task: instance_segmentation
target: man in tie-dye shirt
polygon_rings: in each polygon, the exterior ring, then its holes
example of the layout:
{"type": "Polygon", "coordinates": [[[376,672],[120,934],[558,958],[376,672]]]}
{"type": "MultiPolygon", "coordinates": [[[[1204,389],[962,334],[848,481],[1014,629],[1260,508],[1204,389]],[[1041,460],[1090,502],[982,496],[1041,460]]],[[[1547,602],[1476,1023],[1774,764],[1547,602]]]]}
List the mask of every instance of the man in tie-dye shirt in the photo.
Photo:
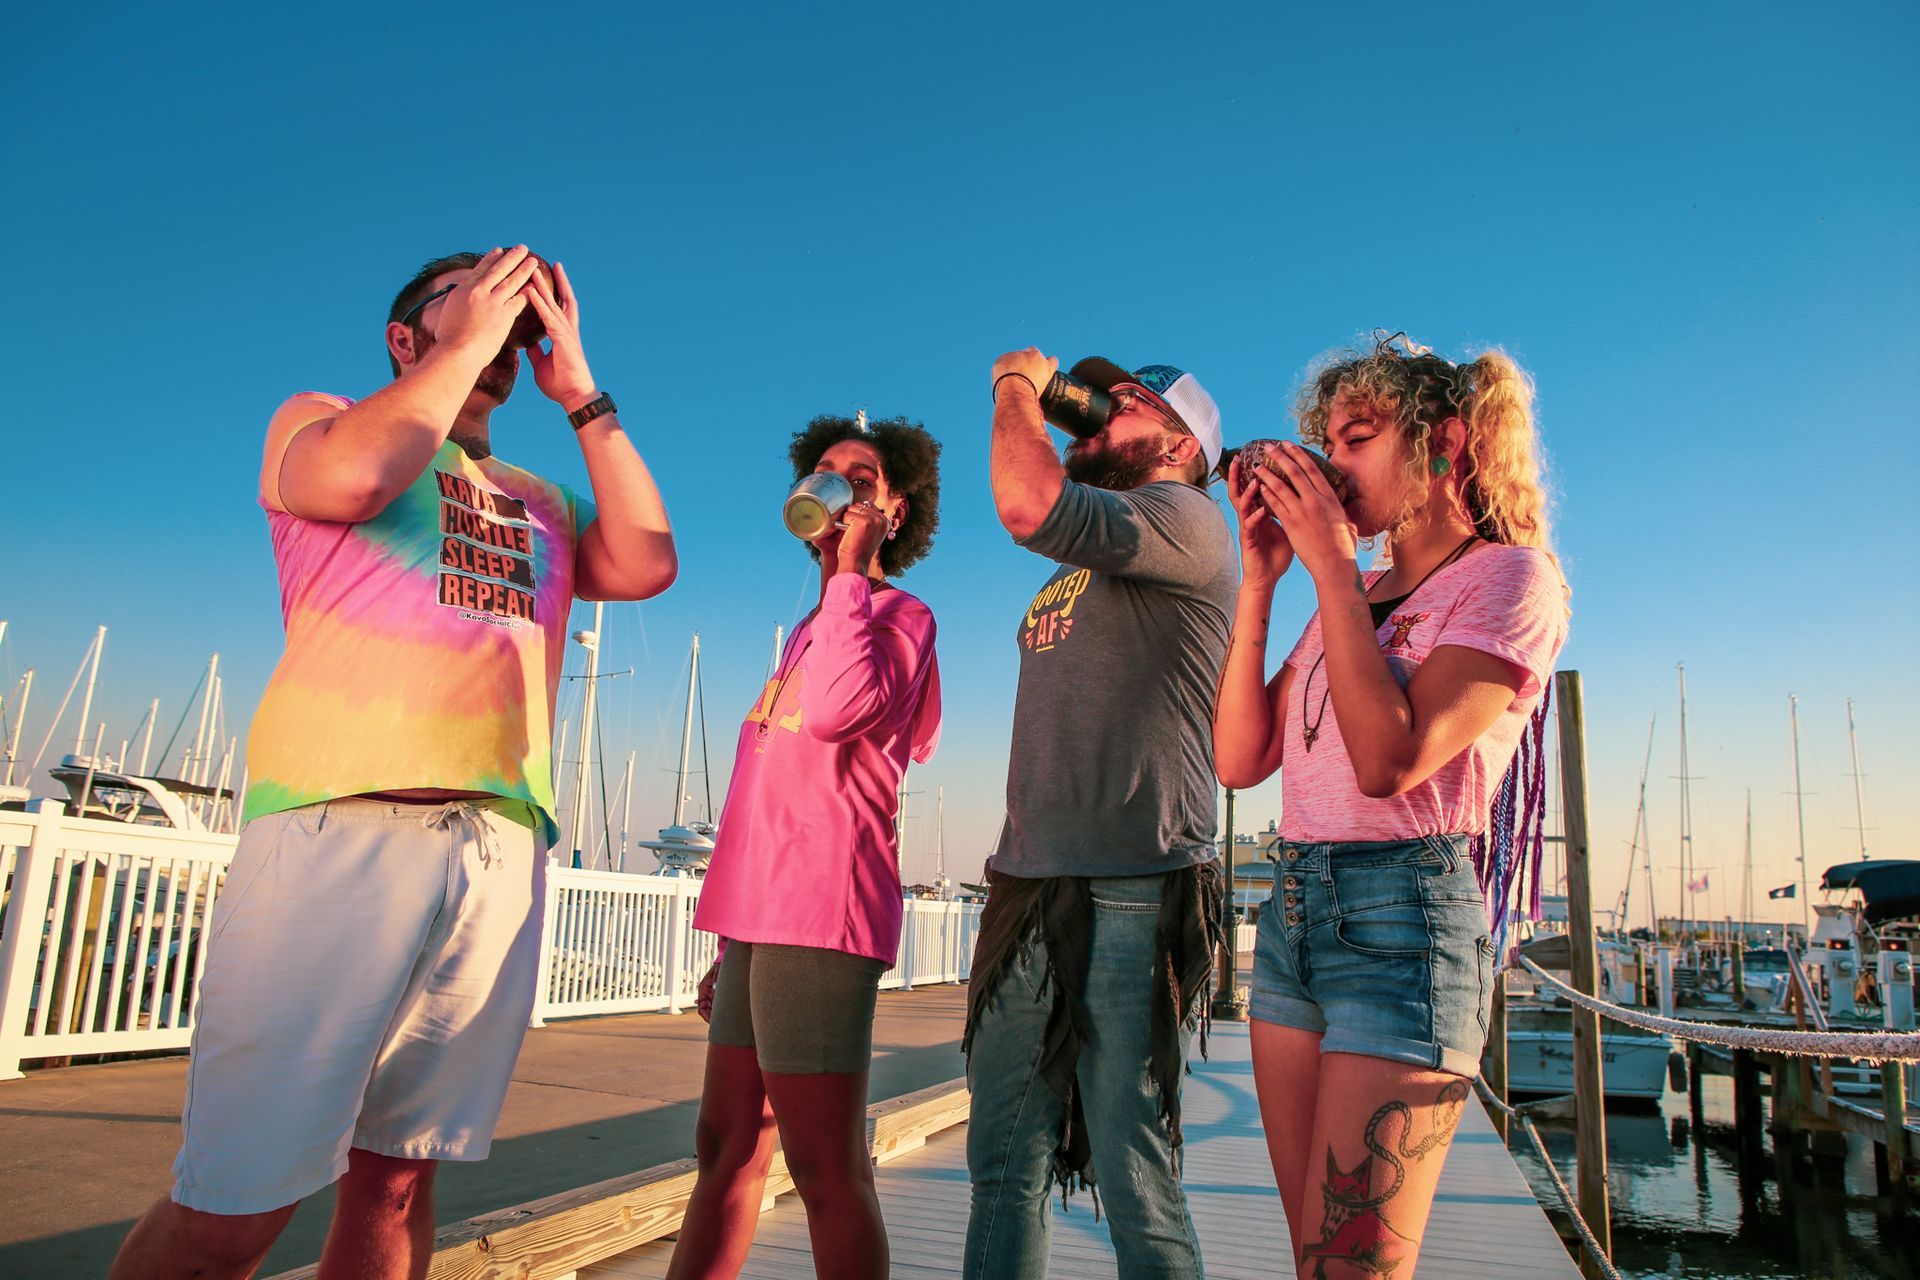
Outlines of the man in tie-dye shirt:
{"type": "Polygon", "coordinates": [[[287,647],[252,721],[246,822],[212,921],[173,1189],[134,1228],[114,1265],[113,1277],[249,1276],[304,1196],[340,1183],[325,1259],[343,1275],[423,1275],[434,1223],[430,1190],[436,1161],[484,1159],[534,998],[546,847],[553,834],[551,722],[572,599],[646,599],[669,586],[678,568],[667,516],[651,477],[586,365],[568,276],[519,247],[429,262],[393,300],[385,335],[394,381],[362,401],[308,391],[288,399],[269,422],[259,489],[279,570],[287,647]],[[523,349],[540,391],[564,410],[583,453],[594,502],[492,456],[489,417],[511,394],[523,349]]]}

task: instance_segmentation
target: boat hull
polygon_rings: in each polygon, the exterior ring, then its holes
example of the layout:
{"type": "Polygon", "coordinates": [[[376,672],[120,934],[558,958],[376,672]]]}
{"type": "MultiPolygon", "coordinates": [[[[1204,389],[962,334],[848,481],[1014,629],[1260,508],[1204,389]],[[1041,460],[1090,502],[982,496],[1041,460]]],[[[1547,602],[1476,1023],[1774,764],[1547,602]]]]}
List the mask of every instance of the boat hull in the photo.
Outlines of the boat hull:
{"type": "MultiPolygon", "coordinates": [[[[1512,1093],[1555,1095],[1574,1092],[1574,1057],[1571,1031],[1510,1029],[1507,1038],[1508,1092],[1512,1093]]],[[[1606,1097],[1658,1100],[1665,1094],[1671,1042],[1667,1037],[1607,1034],[1602,1037],[1603,1087],[1606,1097]]]]}

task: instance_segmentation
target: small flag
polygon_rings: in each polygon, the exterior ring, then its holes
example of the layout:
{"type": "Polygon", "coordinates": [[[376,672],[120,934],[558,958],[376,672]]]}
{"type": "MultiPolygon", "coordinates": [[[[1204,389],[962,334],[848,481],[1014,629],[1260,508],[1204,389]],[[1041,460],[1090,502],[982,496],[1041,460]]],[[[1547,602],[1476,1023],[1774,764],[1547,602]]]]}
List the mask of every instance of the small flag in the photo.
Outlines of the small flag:
{"type": "Polygon", "coordinates": [[[1797,898],[1797,885],[1791,884],[1770,890],[1768,895],[1769,899],[1797,898]]]}
{"type": "Polygon", "coordinates": [[[1709,887],[1709,873],[1704,873],[1696,880],[1688,882],[1687,888],[1690,893],[1699,893],[1706,892],[1709,887]]]}

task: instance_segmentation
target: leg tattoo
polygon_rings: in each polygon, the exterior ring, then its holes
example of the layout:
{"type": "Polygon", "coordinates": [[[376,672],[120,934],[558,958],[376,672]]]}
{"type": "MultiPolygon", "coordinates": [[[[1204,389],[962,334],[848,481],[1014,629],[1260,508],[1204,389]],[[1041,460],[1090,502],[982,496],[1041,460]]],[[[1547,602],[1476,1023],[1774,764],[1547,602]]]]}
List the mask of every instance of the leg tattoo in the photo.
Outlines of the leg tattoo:
{"type": "Polygon", "coordinates": [[[1325,1211],[1320,1242],[1304,1247],[1303,1259],[1312,1261],[1317,1280],[1348,1276],[1389,1278],[1417,1250],[1418,1240],[1395,1231],[1385,1220],[1382,1212],[1405,1183],[1407,1160],[1419,1160],[1449,1142],[1457,1128],[1469,1087],[1464,1081],[1451,1081],[1442,1087],[1436,1099],[1431,1130],[1417,1143],[1412,1143],[1413,1109],[1407,1102],[1388,1101],[1369,1120],[1362,1140],[1367,1152],[1351,1169],[1341,1170],[1329,1146],[1326,1178],[1322,1190],[1325,1211]],[[1391,1116],[1401,1121],[1400,1137],[1390,1146],[1380,1142],[1379,1131],[1391,1116]],[[1374,1183],[1384,1175],[1385,1185],[1376,1190],[1374,1183]],[[1382,1176],[1375,1162],[1387,1166],[1382,1176]]]}

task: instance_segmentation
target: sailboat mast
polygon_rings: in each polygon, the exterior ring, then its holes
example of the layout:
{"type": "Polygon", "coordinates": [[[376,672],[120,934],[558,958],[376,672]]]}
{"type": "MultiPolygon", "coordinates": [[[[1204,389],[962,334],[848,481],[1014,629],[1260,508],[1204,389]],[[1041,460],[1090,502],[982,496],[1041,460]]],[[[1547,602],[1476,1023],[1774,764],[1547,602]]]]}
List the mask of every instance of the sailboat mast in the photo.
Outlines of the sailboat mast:
{"type": "Polygon", "coordinates": [[[144,777],[147,773],[148,764],[153,734],[158,715],[159,699],[155,698],[151,702],[147,722],[141,757],[137,772],[144,777]]]}
{"type": "Polygon", "coordinates": [[[632,792],[632,785],[635,766],[636,752],[630,750],[622,785],[623,803],[623,811],[617,870],[624,871],[624,862],[627,850],[633,797],[632,792]]]}
{"type": "MultiPolygon", "coordinates": [[[[15,766],[19,753],[21,738],[24,733],[26,713],[34,680],[34,668],[26,668],[21,679],[21,693],[14,713],[14,727],[6,740],[6,766],[4,780],[5,785],[11,786],[14,782],[15,766]]],[[[4,730],[4,725],[0,725],[0,730],[4,730]]]]}
{"type": "Polygon", "coordinates": [[[214,690],[214,683],[217,676],[219,655],[216,651],[211,657],[205,681],[205,693],[195,738],[190,755],[181,768],[182,780],[192,781],[192,772],[204,749],[214,690]]]}
{"type": "Polygon", "coordinates": [[[1753,909],[1751,885],[1752,875],[1752,820],[1751,787],[1746,789],[1746,808],[1745,845],[1743,863],[1742,916],[1742,936],[1745,937],[1745,924],[1752,920],[1753,909]]]}
{"type": "Polygon", "coordinates": [[[1687,732],[1686,689],[1684,663],[1676,664],[1679,687],[1679,715],[1680,803],[1679,810],[1680,896],[1678,902],[1677,927],[1683,939],[1685,934],[1691,857],[1690,800],[1690,777],[1687,732]]]}
{"type": "Polygon", "coordinates": [[[1853,699],[1847,698],[1846,703],[1849,738],[1853,769],[1852,774],[1856,806],[1856,828],[1859,839],[1860,857],[1864,860],[1868,855],[1864,836],[1865,832],[1862,781],[1853,709],[1853,699]]]}
{"type": "Polygon", "coordinates": [[[196,785],[206,786],[210,777],[212,756],[218,748],[223,717],[223,678],[214,673],[209,683],[209,708],[206,720],[208,738],[206,752],[197,760],[195,773],[187,779],[196,785]]]}
{"type": "Polygon", "coordinates": [[[588,842],[585,837],[590,757],[592,747],[597,689],[598,657],[604,614],[604,602],[595,602],[593,626],[591,630],[575,632],[572,637],[586,652],[585,688],[571,828],[571,843],[576,865],[584,865],[592,860],[586,852],[588,842]]]}
{"type": "Polygon", "coordinates": [[[672,825],[676,827],[684,825],[687,780],[689,775],[691,738],[695,708],[696,691],[698,683],[700,643],[699,636],[695,631],[692,641],[689,666],[689,678],[679,766],[676,776],[674,808],[672,825]]]}
{"type": "Polygon", "coordinates": [[[80,716],[77,724],[74,754],[79,756],[85,752],[85,726],[89,722],[91,706],[95,692],[99,667],[104,647],[104,642],[107,629],[104,625],[99,625],[90,650],[90,668],[80,716]]]}
{"type": "Polygon", "coordinates": [[[231,775],[231,767],[237,753],[237,737],[230,740],[214,785],[215,793],[210,802],[211,808],[205,821],[210,830],[218,830],[222,803],[221,793],[225,791],[231,775]]]}
{"type": "Polygon", "coordinates": [[[85,818],[97,765],[100,743],[104,735],[104,722],[102,722],[96,734],[93,750],[90,754],[84,750],[84,736],[82,740],[82,748],[76,751],[75,755],[84,755],[87,760],[87,770],[74,812],[75,817],[85,818]]]}
{"type": "MultiPolygon", "coordinates": [[[[1637,869],[1633,865],[1633,855],[1639,851],[1642,837],[1646,837],[1649,846],[1648,855],[1650,868],[1650,832],[1647,827],[1646,788],[1657,717],[1657,712],[1650,718],[1648,742],[1639,779],[1638,800],[1633,840],[1630,848],[1625,887],[1621,896],[1621,908],[1618,926],[1623,932],[1628,928],[1628,913],[1631,881],[1637,869]]],[[[1657,931],[1657,911],[1654,906],[1654,885],[1650,872],[1648,878],[1648,901],[1651,927],[1657,931]]]]}
{"type": "Polygon", "coordinates": [[[1794,792],[1796,808],[1800,873],[1799,893],[1803,916],[1803,946],[1811,942],[1810,913],[1808,897],[1802,780],[1797,715],[1797,696],[1790,694],[1789,699],[1794,771],[1794,792]]]}
{"type": "Polygon", "coordinates": [[[944,869],[943,835],[944,811],[944,786],[936,789],[936,826],[934,882],[936,890],[944,896],[946,879],[944,869]]]}

